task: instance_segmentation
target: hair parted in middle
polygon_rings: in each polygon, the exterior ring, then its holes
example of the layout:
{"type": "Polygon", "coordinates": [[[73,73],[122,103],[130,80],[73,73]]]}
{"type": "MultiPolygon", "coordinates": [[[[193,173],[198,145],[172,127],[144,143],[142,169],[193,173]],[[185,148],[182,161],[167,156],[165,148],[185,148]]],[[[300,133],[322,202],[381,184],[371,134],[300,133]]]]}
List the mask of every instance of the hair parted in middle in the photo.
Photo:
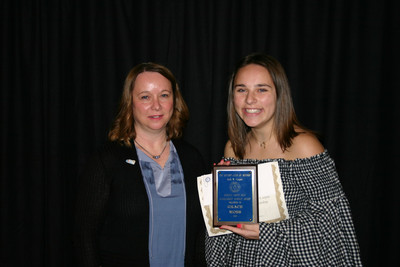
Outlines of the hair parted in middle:
{"type": "Polygon", "coordinates": [[[253,53],[241,59],[232,74],[229,84],[229,89],[227,109],[228,117],[228,133],[234,153],[239,159],[243,159],[245,151],[245,146],[248,141],[248,134],[251,128],[246,125],[237,113],[234,106],[234,85],[237,73],[242,68],[248,65],[253,64],[259,65],[267,69],[270,74],[276,89],[277,99],[276,108],[274,118],[274,132],[283,152],[292,145],[292,139],[299,134],[295,131],[295,126],[305,129],[298,120],[294,109],[288,80],[285,72],[281,64],[274,58],[272,56],[260,53],[253,53]]]}
{"type": "Polygon", "coordinates": [[[126,77],[121,98],[118,112],[108,136],[111,141],[121,141],[125,146],[132,147],[131,140],[136,139],[136,134],[134,126],[133,107],[133,101],[132,94],[138,75],[144,72],[156,72],[160,74],[170,81],[174,100],[174,107],[172,116],[166,127],[167,140],[169,140],[182,137],[183,128],[189,118],[189,110],[180,92],[176,79],[170,70],[164,66],[153,62],[149,62],[145,63],[141,63],[132,68],[126,77]]]}

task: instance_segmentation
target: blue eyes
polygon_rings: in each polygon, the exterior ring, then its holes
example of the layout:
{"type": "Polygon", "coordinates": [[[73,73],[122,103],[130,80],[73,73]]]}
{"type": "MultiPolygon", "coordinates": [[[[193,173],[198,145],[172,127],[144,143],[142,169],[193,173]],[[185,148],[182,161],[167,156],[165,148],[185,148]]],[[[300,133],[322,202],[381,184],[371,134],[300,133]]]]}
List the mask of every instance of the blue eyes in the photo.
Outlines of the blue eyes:
{"type": "MultiPolygon", "coordinates": [[[[143,95],[138,98],[141,100],[148,101],[153,97],[150,95],[143,95]]],[[[170,97],[170,94],[166,93],[165,94],[161,94],[159,97],[159,98],[164,99],[166,99],[170,97]]]]}

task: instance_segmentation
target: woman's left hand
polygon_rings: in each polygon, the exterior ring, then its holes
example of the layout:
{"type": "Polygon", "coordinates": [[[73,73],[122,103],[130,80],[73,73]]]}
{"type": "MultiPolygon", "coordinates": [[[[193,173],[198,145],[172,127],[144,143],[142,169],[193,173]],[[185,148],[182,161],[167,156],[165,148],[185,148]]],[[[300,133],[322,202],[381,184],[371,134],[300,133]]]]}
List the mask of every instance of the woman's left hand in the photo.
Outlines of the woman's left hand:
{"type": "Polygon", "coordinates": [[[259,239],[259,224],[240,224],[236,226],[238,227],[223,225],[219,228],[232,231],[232,232],[240,235],[247,239],[259,239]]]}

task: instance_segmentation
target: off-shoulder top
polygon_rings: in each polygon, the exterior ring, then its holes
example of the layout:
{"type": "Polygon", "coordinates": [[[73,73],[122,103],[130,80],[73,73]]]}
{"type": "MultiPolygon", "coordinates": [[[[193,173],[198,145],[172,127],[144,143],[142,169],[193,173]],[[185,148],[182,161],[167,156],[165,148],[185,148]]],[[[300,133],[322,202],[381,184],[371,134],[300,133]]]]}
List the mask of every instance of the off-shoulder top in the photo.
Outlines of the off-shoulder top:
{"type": "Polygon", "coordinates": [[[349,203],[342,189],[334,163],[327,150],[321,153],[312,157],[292,160],[278,159],[253,160],[249,159],[241,160],[229,159],[232,164],[254,164],[277,161],[279,166],[289,217],[290,218],[276,223],[260,223],[260,233],[259,240],[249,240],[235,234],[206,238],[206,259],[209,266],[362,266],[360,256],[359,248],[353,224],[349,203]]]}

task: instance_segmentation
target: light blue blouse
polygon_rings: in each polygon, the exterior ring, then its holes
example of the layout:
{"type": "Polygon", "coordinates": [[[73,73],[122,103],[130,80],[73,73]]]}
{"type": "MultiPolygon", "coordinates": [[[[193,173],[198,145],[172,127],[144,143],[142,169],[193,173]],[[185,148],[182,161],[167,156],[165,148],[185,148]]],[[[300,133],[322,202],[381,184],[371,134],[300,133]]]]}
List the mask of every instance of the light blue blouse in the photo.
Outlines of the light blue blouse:
{"type": "Polygon", "coordinates": [[[170,155],[163,169],[162,167],[156,162],[142,151],[136,147],[145,186],[148,194],[150,211],[149,212],[149,259],[151,267],[175,267],[184,266],[186,222],[186,199],[183,170],[176,150],[172,142],[170,140],[170,155]]]}

